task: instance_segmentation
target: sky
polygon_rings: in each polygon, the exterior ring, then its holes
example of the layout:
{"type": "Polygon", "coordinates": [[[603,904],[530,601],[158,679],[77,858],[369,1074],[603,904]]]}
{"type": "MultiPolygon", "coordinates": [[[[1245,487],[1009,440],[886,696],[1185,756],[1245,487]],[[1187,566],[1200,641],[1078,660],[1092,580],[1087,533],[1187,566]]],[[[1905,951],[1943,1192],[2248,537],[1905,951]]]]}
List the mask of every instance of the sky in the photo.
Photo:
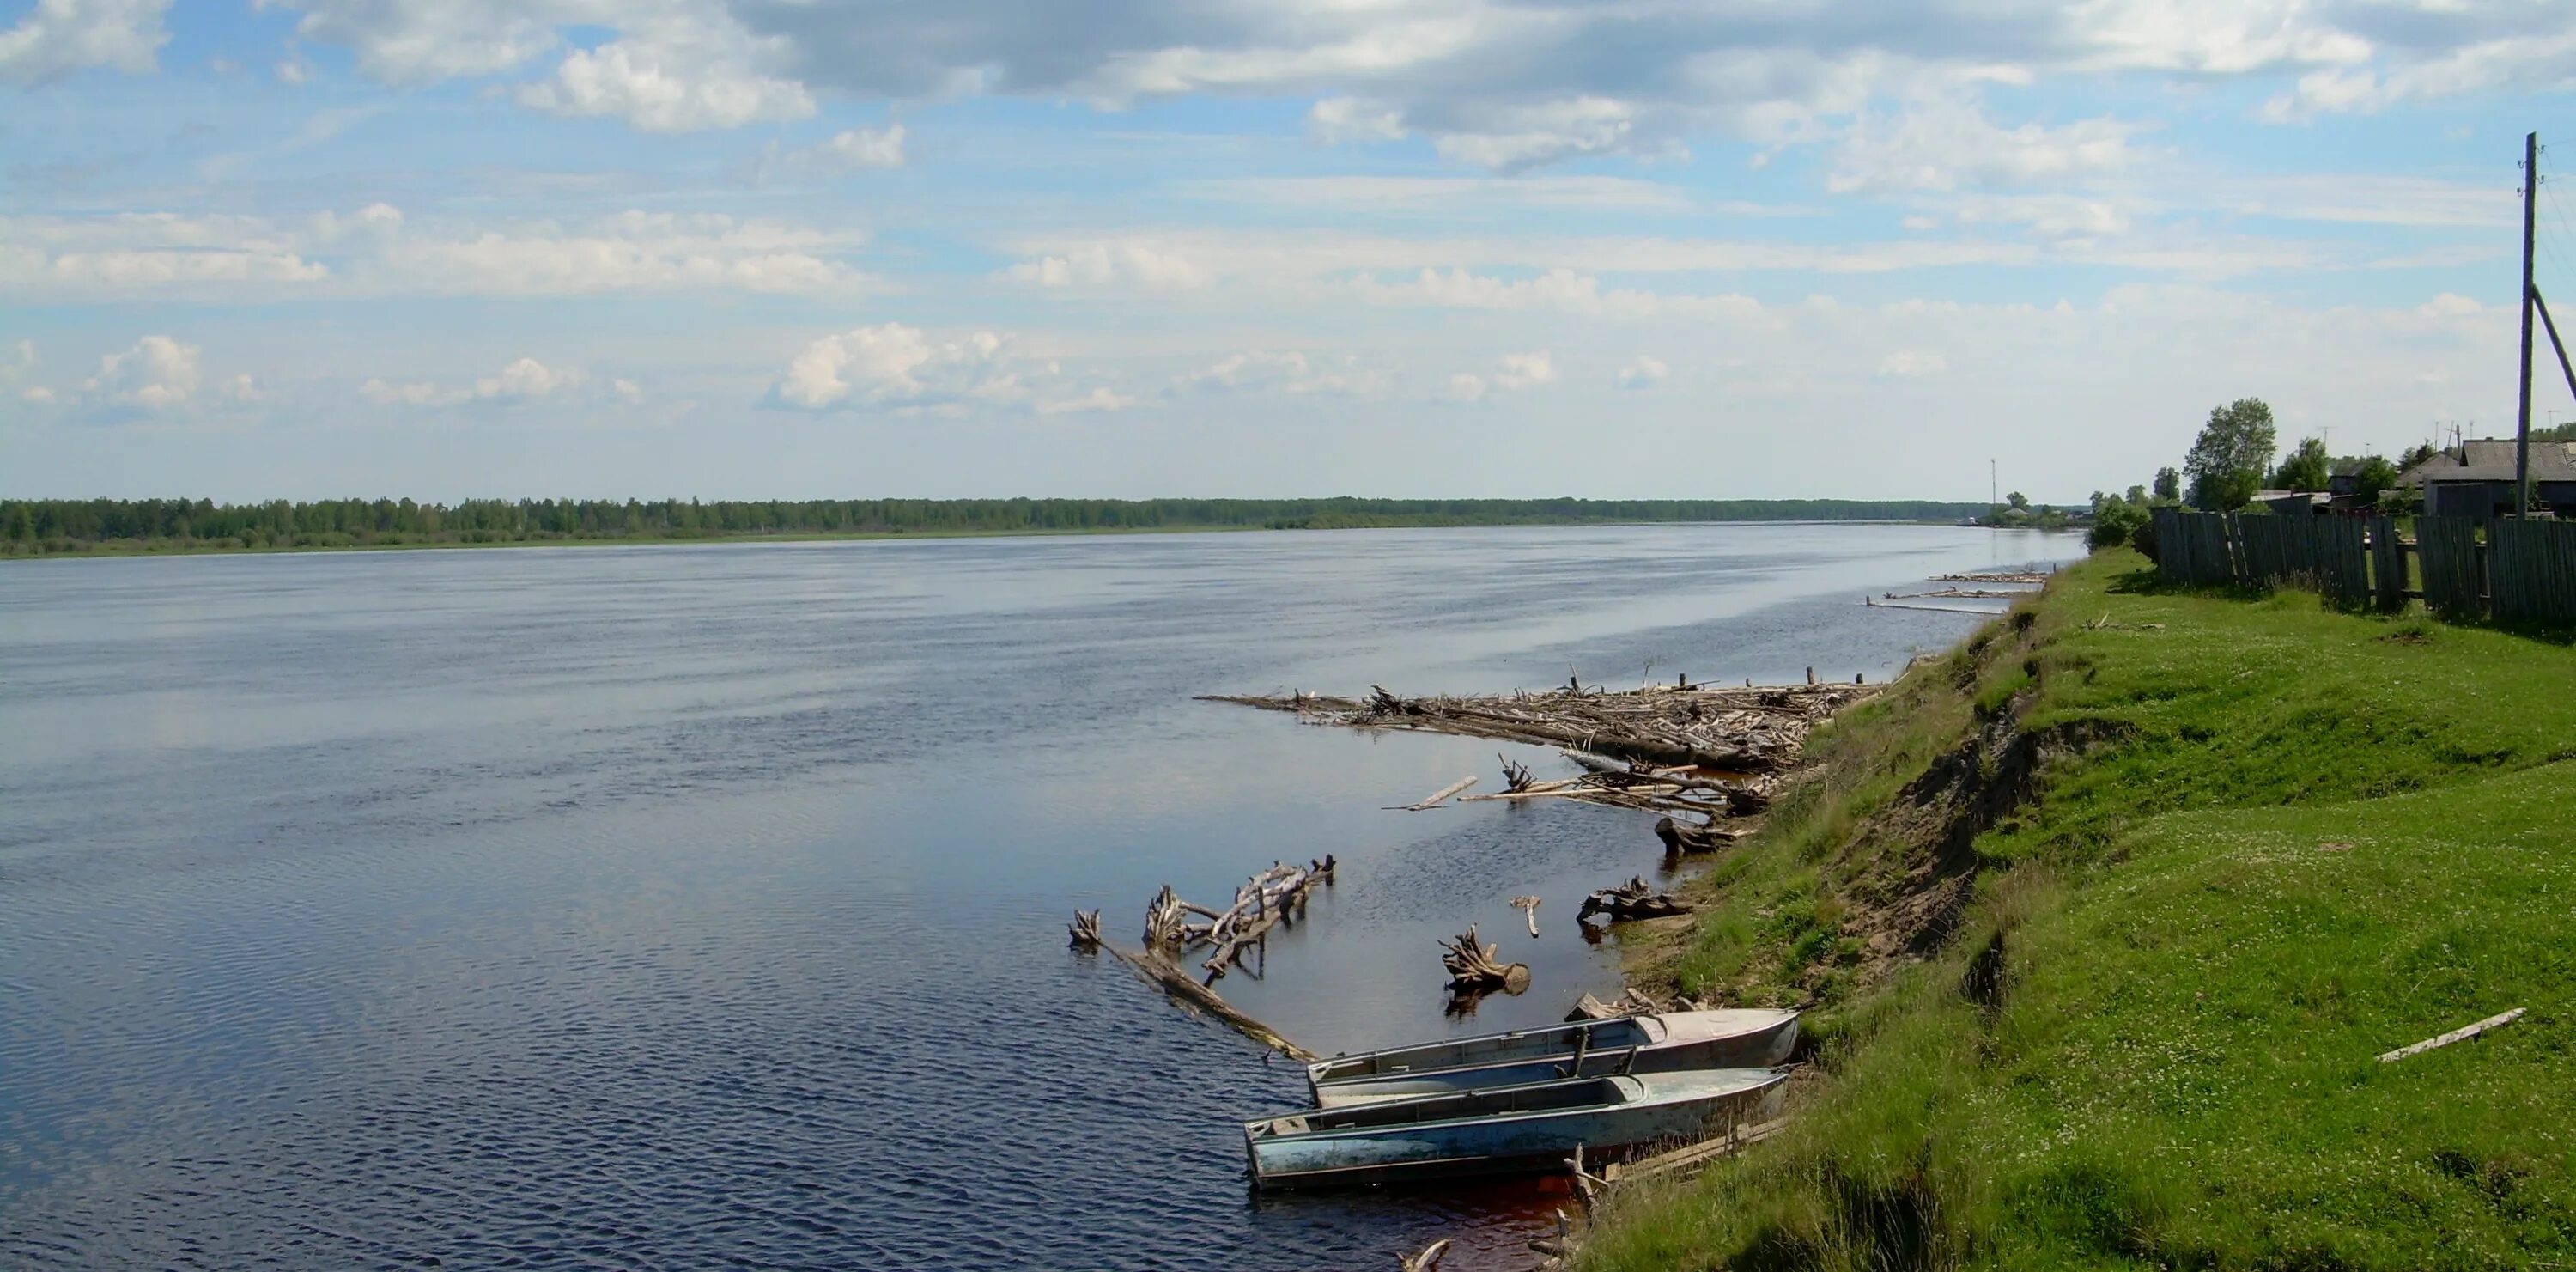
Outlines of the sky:
{"type": "MultiPolygon", "coordinates": [[[[1012,496],[1988,497],[1990,479],[2048,502],[2149,481],[2221,402],[2263,397],[2292,441],[2322,434],[2336,453],[2394,452],[2442,430],[2509,434],[2515,410],[2522,135],[2567,136],[2576,174],[2576,0],[550,0],[0,0],[0,496],[825,498],[1012,496]]],[[[2576,297],[2576,215],[2541,156],[2539,287],[2576,297]]],[[[2535,421],[2576,418],[2544,341],[2535,421]]]]}

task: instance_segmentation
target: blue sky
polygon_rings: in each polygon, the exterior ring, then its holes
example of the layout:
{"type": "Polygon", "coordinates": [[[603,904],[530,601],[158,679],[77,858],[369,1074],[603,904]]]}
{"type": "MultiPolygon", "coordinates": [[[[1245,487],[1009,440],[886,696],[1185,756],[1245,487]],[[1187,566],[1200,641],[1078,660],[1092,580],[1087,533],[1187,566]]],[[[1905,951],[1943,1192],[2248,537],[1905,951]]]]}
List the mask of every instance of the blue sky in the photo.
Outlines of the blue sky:
{"type": "MultiPolygon", "coordinates": [[[[2148,480],[2222,400],[2266,397],[2290,439],[2327,429],[2336,451],[2397,450],[2444,426],[2511,428],[2520,136],[2576,129],[2576,5],[2550,0],[1196,0],[0,0],[0,495],[823,497],[1013,495],[1984,496],[1989,457],[2009,485],[2055,501],[2148,480]]],[[[2542,183],[2540,286],[2576,297],[2576,198],[2542,183]]],[[[2537,415],[2576,418],[2564,383],[2542,382],[2537,415]]]]}

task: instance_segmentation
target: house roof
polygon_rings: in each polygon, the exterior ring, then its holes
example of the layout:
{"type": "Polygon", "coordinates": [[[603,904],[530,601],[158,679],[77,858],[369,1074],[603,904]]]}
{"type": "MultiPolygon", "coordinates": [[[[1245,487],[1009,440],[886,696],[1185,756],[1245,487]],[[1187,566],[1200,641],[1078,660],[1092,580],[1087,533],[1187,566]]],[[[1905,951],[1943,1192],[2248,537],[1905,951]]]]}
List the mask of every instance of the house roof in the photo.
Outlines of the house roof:
{"type": "MultiPolygon", "coordinates": [[[[2428,483],[2516,481],[2516,442],[2512,439],[2473,439],[2436,454],[2404,470],[2399,479],[2403,485],[2423,485],[2428,483]]],[[[2530,472],[2534,480],[2561,481],[2576,480],[2576,443],[2536,440],[2530,444],[2530,472]]]]}

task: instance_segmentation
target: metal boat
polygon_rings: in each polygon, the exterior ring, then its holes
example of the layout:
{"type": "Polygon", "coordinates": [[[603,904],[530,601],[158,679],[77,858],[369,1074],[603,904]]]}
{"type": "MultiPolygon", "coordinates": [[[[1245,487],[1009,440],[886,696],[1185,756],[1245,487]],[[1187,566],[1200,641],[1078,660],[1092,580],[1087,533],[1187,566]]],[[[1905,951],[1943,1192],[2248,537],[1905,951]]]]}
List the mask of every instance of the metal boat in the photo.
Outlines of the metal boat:
{"type": "Polygon", "coordinates": [[[1307,1065],[1310,1084],[1318,1107],[1331,1108],[1352,1103],[1618,1073],[1647,1074],[1690,1070],[1766,1068],[1786,1062],[1795,1046],[1798,1015],[1791,1010],[1736,1009],[1635,1015],[1449,1040],[1335,1057],[1307,1065]]]}
{"type": "Polygon", "coordinates": [[[1593,1160],[1616,1160],[1646,1146],[1701,1139],[1739,1124],[1775,1117],[1785,1071],[1734,1069],[1581,1078],[1353,1104],[1255,1120],[1244,1125],[1247,1158],[1255,1184],[1266,1189],[1337,1186],[1552,1170],[1581,1146],[1593,1160]]]}

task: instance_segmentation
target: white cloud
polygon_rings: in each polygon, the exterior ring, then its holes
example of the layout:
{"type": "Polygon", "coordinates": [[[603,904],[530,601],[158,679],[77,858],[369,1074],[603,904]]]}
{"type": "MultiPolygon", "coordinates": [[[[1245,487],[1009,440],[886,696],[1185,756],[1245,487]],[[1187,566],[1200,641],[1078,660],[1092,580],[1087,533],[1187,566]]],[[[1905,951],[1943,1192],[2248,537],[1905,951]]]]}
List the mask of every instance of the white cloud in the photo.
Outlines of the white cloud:
{"type": "Polygon", "coordinates": [[[760,73],[741,51],[713,52],[692,42],[622,41],[571,53],[559,64],[553,80],[521,87],[516,97],[523,105],[561,115],[618,117],[646,132],[671,133],[733,128],[756,122],[802,119],[815,114],[815,100],[803,84],[760,73]]]}
{"type": "Polygon", "coordinates": [[[1197,289],[1209,285],[1211,274],[1186,255],[1139,243],[1090,243],[1060,255],[1050,255],[1012,265],[1004,274],[1009,280],[1048,288],[1093,287],[1127,284],[1154,291],[1197,289]]]}
{"type": "Polygon", "coordinates": [[[84,403],[98,407],[130,409],[145,412],[165,412],[187,405],[201,385],[201,349],[164,335],[148,335],[126,352],[103,356],[98,373],[79,384],[79,397],[84,403]]]}
{"type": "Polygon", "coordinates": [[[1639,119],[1636,107],[1607,97],[1588,96],[1509,107],[1495,112],[1475,129],[1446,132],[1434,141],[1439,154],[1453,160],[1503,171],[1516,171],[1570,157],[1628,149],[1639,119]]]}
{"type": "Polygon", "coordinates": [[[507,364],[496,375],[479,377],[467,383],[408,382],[394,383],[371,377],[359,387],[359,396],[377,406],[417,407],[447,407],[472,403],[517,404],[550,397],[584,383],[586,376],[579,367],[552,368],[532,358],[522,357],[507,364]]]}
{"type": "Polygon", "coordinates": [[[799,158],[815,166],[833,171],[898,168],[906,163],[905,130],[900,123],[881,130],[847,130],[810,149],[798,152],[799,158]]]}
{"type": "MultiPolygon", "coordinates": [[[[2100,82],[2131,72],[2197,80],[2305,75],[2271,112],[2283,118],[2508,87],[2557,87],[2576,74],[2576,33],[2553,3],[2378,0],[2014,0],[1817,0],[1799,5],[1605,4],[1583,0],[1275,0],[1268,3],[1065,5],[1056,0],[999,0],[973,5],[796,0],[255,0],[301,11],[300,38],[350,47],[364,72],[395,84],[501,75],[579,39],[545,81],[523,86],[522,100],[542,110],[620,116],[646,129],[674,131],[807,116],[825,89],[876,102],[981,93],[1118,105],[1149,96],[1210,95],[1311,101],[1308,125],[1317,140],[1367,142],[1420,133],[1455,161],[1508,171],[1598,153],[1672,154],[1683,136],[1714,131],[1769,146],[1825,140],[1870,101],[1994,82],[2026,87],[2055,78],[2100,82]]],[[[2056,150],[2115,147],[2114,121],[2084,121],[2008,144],[2005,172],[2050,163],[2056,150]]],[[[52,14],[143,14],[156,26],[161,0],[45,0],[21,30],[66,28],[52,14]]],[[[1962,180],[1947,162],[1891,155],[1850,170],[1861,181],[1962,180]]],[[[90,58],[145,59],[128,40],[90,58]]]]}
{"type": "Polygon", "coordinates": [[[1294,395],[1322,393],[1372,397],[1385,393],[1392,380],[1385,370],[1364,364],[1356,355],[1324,356],[1297,351],[1255,351],[1232,353],[1176,380],[1173,389],[1186,392],[1239,392],[1272,391],[1294,395]]]}
{"type": "Polygon", "coordinates": [[[1136,405],[1136,398],[1116,393],[1104,387],[1096,387],[1077,397],[1037,401],[1033,408],[1040,415],[1092,412],[1111,412],[1127,409],[1136,405]]]}
{"type": "Polygon", "coordinates": [[[1541,350],[1507,354],[1496,359],[1490,371],[1483,374],[1464,372],[1454,374],[1450,379],[1446,396],[1455,401],[1471,403],[1481,401],[1493,395],[1553,383],[1558,377],[1551,351],[1541,350]]]}
{"type": "Polygon", "coordinates": [[[2434,37],[2389,50],[2375,50],[2372,65],[2331,65],[2301,76],[2293,89],[2269,99],[2259,114],[2273,122],[2293,122],[2333,113],[2371,113],[2408,101],[2438,100],[2503,89],[2562,90],[2576,78],[2576,29],[2548,5],[2427,3],[2418,34],[2434,37]],[[2508,26],[2536,21],[2545,27],[2504,32],[2508,26]]]}
{"type": "Polygon", "coordinates": [[[569,224],[556,220],[415,222],[381,202],[347,213],[327,211],[303,218],[135,214],[101,217],[0,217],[0,294],[79,301],[139,295],[232,302],[281,296],[490,295],[551,296],[630,292],[728,291],[815,294],[854,290],[866,277],[843,259],[865,241],[865,235],[713,214],[626,213],[569,224]]]}
{"type": "Polygon", "coordinates": [[[2474,299],[2453,293],[2443,293],[2419,307],[2416,312],[2428,318],[2455,318],[2479,315],[2486,311],[2486,307],[2474,299]]]}
{"type": "Polygon", "coordinates": [[[1884,193],[1986,186],[2015,186],[2083,179],[2122,169],[2135,158],[2127,142],[2145,127],[2103,117],[2052,128],[2033,122],[2006,129],[1991,123],[1976,100],[1957,93],[1944,93],[1910,103],[1892,115],[1866,114],[1853,124],[1840,147],[1828,187],[1838,192],[1884,193]]]}
{"type": "Polygon", "coordinates": [[[1747,216],[1792,216],[1808,214],[1804,208],[1736,202],[1701,203],[1680,186],[1631,178],[1597,176],[1434,177],[1345,175],[1336,176],[1236,178],[1200,183],[1191,192],[1222,201],[1268,207],[1285,206],[1371,212],[1421,212],[1453,216],[1461,206],[1566,209],[1600,212],[1709,212],[1747,216]]]}
{"type": "Polygon", "coordinates": [[[254,0],[254,8],[293,8],[303,11],[296,32],[307,40],[352,48],[362,71],[386,83],[410,85],[460,77],[479,77],[511,69],[559,44],[555,28],[559,22],[612,19],[615,7],[609,3],[577,4],[514,0],[254,0]]]}
{"type": "Polygon", "coordinates": [[[1361,143],[1400,140],[1407,135],[1401,111],[1383,104],[1350,97],[1333,97],[1317,101],[1309,110],[1307,124],[1310,136],[1322,144],[1361,143]]]}
{"type": "Polygon", "coordinates": [[[1006,338],[992,331],[978,331],[952,340],[938,341],[917,328],[898,323],[887,323],[817,339],[798,352],[770,392],[774,403],[802,409],[871,408],[905,409],[955,407],[974,402],[1021,401],[1026,391],[1006,354],[1006,338]]]}
{"type": "Polygon", "coordinates": [[[612,382],[612,390],[619,400],[628,404],[639,404],[643,402],[645,394],[641,386],[633,381],[620,378],[612,382]]]}
{"type": "Polygon", "coordinates": [[[1942,354],[1913,350],[1899,350],[1886,356],[1879,365],[1877,372],[1880,377],[1897,378],[1916,378],[1941,374],[1948,369],[1948,361],[1942,354]]]}
{"type": "Polygon", "coordinates": [[[1651,387],[1667,378],[1670,372],[1669,365],[1650,355],[1641,355],[1618,372],[1617,383],[1621,389],[1642,389],[1651,387]]]}
{"type": "Polygon", "coordinates": [[[1509,354],[1498,359],[1492,381],[1498,388],[1517,389],[1555,382],[1557,375],[1550,352],[1543,349],[1530,352],[1509,354]]]}
{"type": "Polygon", "coordinates": [[[16,25],[0,33],[0,82],[35,83],[88,67],[109,67],[138,74],[155,70],[157,50],[170,38],[162,22],[170,0],[37,0],[16,25]]]}

